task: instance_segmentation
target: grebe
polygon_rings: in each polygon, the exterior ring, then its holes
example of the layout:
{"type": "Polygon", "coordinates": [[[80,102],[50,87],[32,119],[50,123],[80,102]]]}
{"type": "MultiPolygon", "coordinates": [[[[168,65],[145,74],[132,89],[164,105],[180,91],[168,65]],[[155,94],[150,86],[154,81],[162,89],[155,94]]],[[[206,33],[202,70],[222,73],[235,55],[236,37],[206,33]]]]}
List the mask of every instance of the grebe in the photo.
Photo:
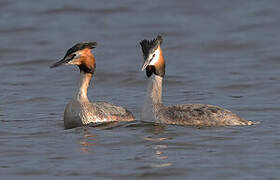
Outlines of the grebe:
{"type": "Polygon", "coordinates": [[[57,67],[64,64],[68,64],[77,65],[80,70],[80,81],[78,89],[73,98],[67,105],[64,112],[64,124],[65,128],[72,128],[93,123],[113,122],[124,121],[131,121],[135,119],[132,113],[120,106],[117,106],[107,102],[89,102],[87,95],[87,90],[94,72],[96,65],[94,56],[90,50],[97,46],[97,42],[83,42],[75,45],[69,49],[63,59],[53,64],[50,68],[57,67]]]}
{"type": "Polygon", "coordinates": [[[162,37],[158,35],[157,38],[150,41],[145,39],[140,42],[142,49],[144,61],[142,68],[142,71],[146,70],[146,74],[148,78],[147,94],[142,111],[142,120],[147,120],[152,119],[155,123],[166,124],[180,125],[199,126],[215,126],[238,125],[252,125],[253,123],[242,118],[228,110],[213,105],[201,104],[184,104],[180,105],[164,106],[162,103],[162,81],[164,77],[165,73],[165,63],[161,47],[160,46],[162,42],[162,37]]]}

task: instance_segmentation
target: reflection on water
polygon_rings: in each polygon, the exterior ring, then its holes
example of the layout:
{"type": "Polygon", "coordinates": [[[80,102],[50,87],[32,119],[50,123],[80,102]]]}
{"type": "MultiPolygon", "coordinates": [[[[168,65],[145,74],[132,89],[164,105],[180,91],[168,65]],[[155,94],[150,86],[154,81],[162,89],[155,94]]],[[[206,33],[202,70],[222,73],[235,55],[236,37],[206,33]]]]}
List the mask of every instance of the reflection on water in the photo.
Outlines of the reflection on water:
{"type": "MultiPolygon", "coordinates": [[[[172,165],[172,163],[168,162],[168,157],[169,156],[165,155],[164,150],[168,148],[168,145],[164,143],[164,139],[165,140],[169,139],[165,137],[144,137],[145,140],[149,142],[153,142],[153,145],[149,148],[151,148],[153,152],[153,156],[150,158],[153,159],[160,161],[158,162],[155,161],[155,162],[151,164],[151,167],[155,167],[158,168],[163,167],[167,167],[172,165]]],[[[159,129],[155,129],[157,135],[159,133],[158,130],[159,129]]],[[[159,131],[162,132],[162,129],[159,131]]],[[[155,128],[157,127],[159,126],[155,126],[155,128]]]]}
{"type": "MultiPolygon", "coordinates": [[[[154,157],[152,158],[157,158],[155,159],[160,161],[157,163],[153,163],[152,162],[151,167],[161,168],[159,167],[167,167],[172,165],[172,163],[168,162],[168,156],[164,154],[164,150],[168,148],[168,145],[164,145],[164,143],[159,144],[153,145],[152,149],[154,150],[154,157]],[[159,162],[162,161],[163,161],[164,159],[164,162],[159,162]]],[[[162,139],[164,138],[159,138],[162,139]]]]}
{"type": "Polygon", "coordinates": [[[152,145],[148,147],[151,149],[152,153],[152,155],[150,159],[152,161],[154,158],[154,162],[153,162],[149,165],[153,168],[159,168],[168,167],[172,165],[172,164],[173,163],[169,162],[168,157],[165,152],[165,150],[168,151],[168,145],[167,141],[165,144],[165,141],[170,139],[170,137],[166,136],[164,136],[166,131],[166,126],[157,124],[148,123],[146,123],[150,125],[149,130],[153,135],[144,137],[145,138],[143,139],[152,144],[152,145]]]}
{"type": "Polygon", "coordinates": [[[89,131],[88,131],[86,127],[84,127],[83,130],[84,136],[83,134],[83,139],[81,139],[79,143],[80,143],[81,147],[81,151],[85,153],[88,153],[89,149],[89,147],[96,145],[97,141],[97,135],[94,134],[89,131]]]}

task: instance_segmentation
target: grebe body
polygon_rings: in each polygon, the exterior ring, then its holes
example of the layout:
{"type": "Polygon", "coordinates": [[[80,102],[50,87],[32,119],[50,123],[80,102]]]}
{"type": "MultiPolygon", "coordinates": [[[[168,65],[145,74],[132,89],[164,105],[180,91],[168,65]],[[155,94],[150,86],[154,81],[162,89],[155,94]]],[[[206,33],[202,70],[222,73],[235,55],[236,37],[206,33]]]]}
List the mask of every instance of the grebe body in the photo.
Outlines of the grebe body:
{"type": "Polygon", "coordinates": [[[106,102],[89,102],[87,95],[87,91],[94,72],[96,66],[95,61],[94,55],[91,53],[91,49],[95,48],[97,44],[96,42],[86,42],[82,43],[78,43],[68,50],[66,54],[63,59],[52,65],[51,68],[57,67],[64,64],[68,64],[77,65],[80,70],[80,79],[78,88],[74,96],[70,102],[66,106],[64,113],[64,124],[65,128],[72,128],[91,124],[92,123],[114,122],[127,121],[133,121],[134,117],[132,113],[120,106],[114,105],[110,103],[106,102]]]}
{"type": "Polygon", "coordinates": [[[153,40],[144,40],[140,42],[141,47],[143,52],[144,62],[142,67],[142,71],[146,69],[146,74],[148,78],[148,82],[147,93],[146,97],[142,111],[142,115],[141,119],[145,121],[152,120],[157,123],[164,124],[182,125],[193,126],[216,126],[239,125],[251,125],[254,123],[252,121],[248,121],[240,117],[234,113],[230,111],[217,106],[205,104],[184,104],[180,105],[164,106],[162,102],[162,83],[165,73],[165,61],[163,55],[162,50],[160,46],[162,42],[162,37],[157,35],[157,38],[153,40]]]}

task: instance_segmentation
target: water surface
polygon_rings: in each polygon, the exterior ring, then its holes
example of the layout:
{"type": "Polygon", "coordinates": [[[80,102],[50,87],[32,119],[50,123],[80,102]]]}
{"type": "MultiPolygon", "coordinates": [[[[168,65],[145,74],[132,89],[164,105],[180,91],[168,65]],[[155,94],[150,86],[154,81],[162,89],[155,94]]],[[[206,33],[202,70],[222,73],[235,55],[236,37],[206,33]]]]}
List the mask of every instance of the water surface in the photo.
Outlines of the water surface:
{"type": "Polygon", "coordinates": [[[280,18],[278,1],[195,1],[172,1],[155,0],[147,2],[137,1],[106,2],[94,1],[61,1],[55,2],[30,0],[26,1],[2,0],[0,4],[0,92],[1,96],[0,109],[0,169],[1,179],[89,179],[216,179],[278,179],[280,162],[280,130],[279,120],[280,68],[279,38],[280,18]],[[49,69],[50,65],[63,57],[66,50],[76,43],[82,41],[97,41],[100,45],[94,50],[97,66],[89,96],[91,100],[99,100],[108,101],[125,106],[135,114],[138,121],[146,88],[146,77],[140,70],[142,56],[138,42],[144,38],[154,38],[159,32],[165,37],[162,46],[167,65],[163,99],[165,104],[184,103],[204,103],[217,105],[230,109],[246,119],[259,122],[257,126],[245,127],[195,128],[174,126],[162,127],[139,122],[125,124],[112,128],[79,128],[63,130],[63,113],[66,103],[71,99],[79,78],[79,73],[76,67],[67,66],[55,69],[49,69]]]}

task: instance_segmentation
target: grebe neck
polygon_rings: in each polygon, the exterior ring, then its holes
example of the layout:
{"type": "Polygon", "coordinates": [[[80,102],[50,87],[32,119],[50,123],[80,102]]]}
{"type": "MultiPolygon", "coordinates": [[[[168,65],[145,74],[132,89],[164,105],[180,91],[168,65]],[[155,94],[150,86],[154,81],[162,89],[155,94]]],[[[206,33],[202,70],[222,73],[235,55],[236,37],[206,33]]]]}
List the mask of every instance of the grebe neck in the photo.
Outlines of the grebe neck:
{"type": "Polygon", "coordinates": [[[88,101],[87,92],[91,79],[93,75],[92,73],[86,73],[82,71],[81,70],[80,76],[79,85],[74,97],[76,100],[81,101],[88,101]]]}
{"type": "Polygon", "coordinates": [[[159,109],[163,106],[162,103],[162,77],[157,75],[153,75],[149,78],[148,82],[147,93],[146,97],[142,111],[141,118],[144,121],[153,122],[155,121],[155,117],[159,109]]]}
{"type": "Polygon", "coordinates": [[[149,79],[148,81],[147,94],[146,100],[150,101],[153,105],[160,104],[162,104],[162,77],[157,75],[152,75],[149,79]]]}

